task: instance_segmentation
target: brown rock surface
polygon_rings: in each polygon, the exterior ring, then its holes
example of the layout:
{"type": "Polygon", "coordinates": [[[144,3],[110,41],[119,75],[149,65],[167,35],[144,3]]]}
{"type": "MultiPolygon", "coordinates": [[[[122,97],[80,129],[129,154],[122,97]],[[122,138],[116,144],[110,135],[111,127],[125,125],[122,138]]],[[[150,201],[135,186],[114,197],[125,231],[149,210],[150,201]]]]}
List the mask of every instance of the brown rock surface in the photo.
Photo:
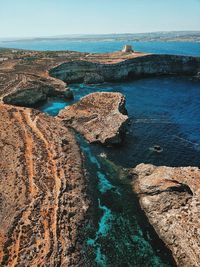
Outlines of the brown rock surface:
{"type": "Polygon", "coordinates": [[[84,97],[77,103],[71,106],[67,107],[59,113],[58,117],[63,120],[66,124],[74,129],[80,133],[91,143],[95,142],[99,142],[103,144],[119,144],[122,140],[122,134],[124,133],[125,125],[128,119],[127,113],[125,107],[125,99],[122,94],[118,93],[97,92],[88,95],[84,97]]]}
{"type": "Polygon", "coordinates": [[[0,49],[0,58],[7,59],[0,62],[0,99],[9,104],[13,104],[21,106],[29,106],[34,105],[52,95],[59,95],[67,98],[72,95],[68,93],[69,88],[66,88],[66,83],[82,82],[89,83],[110,82],[123,81],[138,77],[175,74],[180,75],[186,74],[190,75],[194,75],[200,71],[200,57],[182,56],[168,55],[150,54],[138,52],[132,52],[128,53],[118,52],[101,54],[93,53],[84,53],[69,51],[36,51],[5,49],[0,49]]]}
{"type": "Polygon", "coordinates": [[[171,250],[178,266],[183,267],[200,267],[200,200],[200,169],[193,167],[183,167],[179,168],[163,167],[157,167],[150,165],[141,164],[131,171],[134,177],[133,186],[134,190],[138,195],[140,203],[151,223],[161,238],[171,250]]]}
{"type": "Polygon", "coordinates": [[[84,222],[88,204],[85,193],[85,180],[83,170],[82,161],[79,149],[74,137],[67,128],[62,125],[61,121],[42,114],[37,111],[29,109],[9,106],[0,103],[0,215],[0,266],[15,266],[19,267],[32,266],[81,266],[79,232],[81,226],[84,222]]]}
{"type": "MultiPolygon", "coordinates": [[[[45,98],[52,95],[61,95],[64,97],[68,98],[68,89],[65,83],[59,79],[54,78],[49,75],[50,70],[64,63],[68,62],[68,63],[76,61],[80,62],[84,61],[108,64],[120,62],[132,58],[143,56],[143,53],[139,53],[123,54],[122,52],[118,52],[105,54],[100,54],[84,53],[69,51],[33,51],[13,49],[0,49],[0,58],[6,58],[6,60],[0,62],[0,100],[3,100],[5,103],[23,106],[27,100],[27,106],[33,105],[40,101],[45,100],[45,98]],[[28,94],[30,93],[31,100],[28,99],[28,94]],[[27,93],[24,93],[25,90],[31,90],[27,93]],[[25,101],[23,98],[23,94],[25,94],[25,101]],[[42,86],[43,90],[40,90],[42,86]],[[15,101],[16,97],[18,101],[15,101]]],[[[93,74],[88,74],[86,80],[93,81],[100,76],[93,74]]]]}

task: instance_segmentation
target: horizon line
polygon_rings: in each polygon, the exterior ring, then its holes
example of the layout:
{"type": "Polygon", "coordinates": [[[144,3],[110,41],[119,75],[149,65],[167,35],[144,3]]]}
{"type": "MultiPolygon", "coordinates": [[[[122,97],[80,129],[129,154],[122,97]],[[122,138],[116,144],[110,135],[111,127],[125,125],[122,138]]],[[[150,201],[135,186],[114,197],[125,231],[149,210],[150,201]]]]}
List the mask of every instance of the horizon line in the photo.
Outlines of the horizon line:
{"type": "Polygon", "coordinates": [[[200,30],[163,30],[165,31],[160,30],[159,31],[135,32],[121,32],[115,33],[117,32],[105,33],[72,33],[67,34],[65,33],[57,35],[49,35],[31,36],[8,36],[0,37],[0,40],[9,39],[28,39],[53,38],[65,37],[74,36],[94,36],[94,35],[98,36],[105,35],[103,36],[110,35],[130,35],[143,34],[160,33],[172,33],[191,32],[199,32],[200,34],[200,30]]]}

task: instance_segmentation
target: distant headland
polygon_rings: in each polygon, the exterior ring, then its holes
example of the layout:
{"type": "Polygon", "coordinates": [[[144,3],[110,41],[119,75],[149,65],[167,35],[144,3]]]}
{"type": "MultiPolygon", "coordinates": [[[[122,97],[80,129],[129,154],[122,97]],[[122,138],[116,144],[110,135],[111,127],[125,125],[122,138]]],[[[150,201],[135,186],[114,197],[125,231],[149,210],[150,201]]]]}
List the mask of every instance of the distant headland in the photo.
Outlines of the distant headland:
{"type": "Polygon", "coordinates": [[[116,33],[108,34],[83,34],[65,35],[51,36],[47,37],[17,38],[1,38],[0,41],[5,42],[16,42],[24,41],[28,42],[37,41],[60,40],[75,41],[127,41],[133,42],[131,41],[137,42],[141,41],[142,42],[156,41],[163,42],[200,42],[200,31],[164,31],[160,32],[137,33],[120,33],[114,34],[116,33]]]}

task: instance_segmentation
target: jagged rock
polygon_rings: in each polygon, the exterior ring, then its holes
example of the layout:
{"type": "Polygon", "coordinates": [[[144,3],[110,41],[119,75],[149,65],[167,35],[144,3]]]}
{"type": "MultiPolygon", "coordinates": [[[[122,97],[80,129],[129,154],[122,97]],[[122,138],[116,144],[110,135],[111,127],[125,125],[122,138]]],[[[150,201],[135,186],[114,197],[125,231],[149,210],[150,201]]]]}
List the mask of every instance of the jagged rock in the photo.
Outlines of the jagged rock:
{"type": "Polygon", "coordinates": [[[82,266],[81,251],[80,252],[81,242],[80,229],[85,222],[85,218],[89,203],[86,196],[86,186],[84,173],[80,151],[74,137],[68,129],[64,126],[60,120],[47,116],[35,110],[16,107],[0,104],[0,168],[1,172],[0,181],[0,266],[28,266],[32,267],[39,266],[82,266]]]}
{"type": "Polygon", "coordinates": [[[160,237],[166,244],[172,252],[178,266],[183,267],[193,266],[194,267],[198,267],[200,263],[200,229],[199,225],[200,211],[200,169],[193,167],[183,167],[179,168],[165,167],[158,167],[151,165],[141,164],[131,171],[133,178],[133,186],[134,190],[138,195],[140,203],[148,218],[160,237]]]}
{"type": "Polygon", "coordinates": [[[126,123],[128,119],[127,112],[125,108],[125,99],[123,95],[119,93],[108,93],[104,92],[100,93],[99,92],[90,94],[84,97],[77,103],[71,106],[67,107],[59,113],[58,117],[64,121],[66,125],[71,127],[82,134],[90,143],[97,142],[104,144],[119,144],[122,140],[122,136],[124,132],[126,123]]]}

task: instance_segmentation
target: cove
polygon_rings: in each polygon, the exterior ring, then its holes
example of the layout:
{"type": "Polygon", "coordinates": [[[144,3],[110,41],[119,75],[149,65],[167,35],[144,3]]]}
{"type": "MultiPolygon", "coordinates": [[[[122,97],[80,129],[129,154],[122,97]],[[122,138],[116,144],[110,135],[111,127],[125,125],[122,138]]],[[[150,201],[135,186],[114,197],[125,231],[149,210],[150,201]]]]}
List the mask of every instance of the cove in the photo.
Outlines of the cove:
{"type": "Polygon", "coordinates": [[[169,252],[158,238],[144,216],[130,187],[128,176],[124,168],[134,167],[141,162],[158,165],[179,166],[200,166],[200,137],[199,133],[200,127],[199,115],[200,109],[200,83],[187,77],[163,77],[158,78],[152,78],[117,84],[105,84],[89,86],[81,85],[71,85],[75,97],[73,101],[67,102],[56,99],[51,99],[39,109],[54,116],[64,107],[72,104],[91,92],[101,91],[120,92],[126,96],[127,102],[127,108],[131,122],[123,147],[107,148],[96,145],[89,145],[79,135],[77,138],[86,159],[86,168],[89,175],[90,189],[90,194],[94,205],[90,224],[84,230],[85,244],[83,250],[83,255],[86,266],[174,266],[173,261],[169,252]],[[150,148],[156,144],[164,148],[161,154],[154,153],[150,148]],[[105,153],[107,158],[100,158],[100,153],[105,153]]]}

